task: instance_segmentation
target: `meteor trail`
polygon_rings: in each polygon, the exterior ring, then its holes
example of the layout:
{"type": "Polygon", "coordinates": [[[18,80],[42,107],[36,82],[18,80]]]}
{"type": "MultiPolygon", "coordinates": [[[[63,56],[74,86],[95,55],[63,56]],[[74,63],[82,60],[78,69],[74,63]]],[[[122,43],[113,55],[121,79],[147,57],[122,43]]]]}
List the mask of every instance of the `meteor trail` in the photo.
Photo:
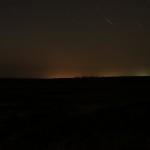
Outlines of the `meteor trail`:
{"type": "Polygon", "coordinates": [[[105,18],[106,21],[113,26],[114,24],[107,18],[105,18]]]}

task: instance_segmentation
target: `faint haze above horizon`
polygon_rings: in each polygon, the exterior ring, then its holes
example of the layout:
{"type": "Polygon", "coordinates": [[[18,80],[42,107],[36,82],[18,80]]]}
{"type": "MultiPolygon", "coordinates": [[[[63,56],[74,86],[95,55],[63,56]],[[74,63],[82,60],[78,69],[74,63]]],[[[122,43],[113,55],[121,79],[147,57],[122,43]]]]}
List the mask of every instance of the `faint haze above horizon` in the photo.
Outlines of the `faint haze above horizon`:
{"type": "Polygon", "coordinates": [[[82,76],[150,76],[150,0],[91,0],[21,0],[1,0],[0,5],[0,77],[12,77],[35,78],[62,78],[82,76]]]}

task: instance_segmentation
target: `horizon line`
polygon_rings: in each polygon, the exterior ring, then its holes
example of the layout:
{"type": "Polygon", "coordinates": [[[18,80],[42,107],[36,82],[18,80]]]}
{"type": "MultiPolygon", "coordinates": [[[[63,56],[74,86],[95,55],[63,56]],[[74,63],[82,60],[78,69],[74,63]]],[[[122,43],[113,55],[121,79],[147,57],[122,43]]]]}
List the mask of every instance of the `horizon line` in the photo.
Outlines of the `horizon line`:
{"type": "Polygon", "coordinates": [[[0,79],[27,79],[31,80],[29,79],[33,80],[31,79],[35,80],[39,80],[37,79],[41,80],[45,80],[58,79],[91,79],[106,78],[135,78],[133,77],[138,78],[136,77],[140,78],[145,77],[150,77],[150,75],[140,75],[142,76],[136,75],[123,75],[121,76],[82,76],[68,77],[0,77],[0,79]]]}

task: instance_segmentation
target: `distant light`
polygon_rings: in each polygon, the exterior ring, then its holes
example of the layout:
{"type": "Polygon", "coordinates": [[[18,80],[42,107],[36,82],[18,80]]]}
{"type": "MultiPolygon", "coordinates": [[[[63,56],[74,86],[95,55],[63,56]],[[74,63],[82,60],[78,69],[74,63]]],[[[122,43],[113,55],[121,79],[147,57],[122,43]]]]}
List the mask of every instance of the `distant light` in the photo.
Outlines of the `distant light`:
{"type": "Polygon", "coordinates": [[[140,73],[142,74],[138,74],[137,76],[150,76],[148,74],[140,73]]]}
{"type": "Polygon", "coordinates": [[[145,72],[140,72],[136,73],[136,76],[149,76],[149,73],[145,72]]]}

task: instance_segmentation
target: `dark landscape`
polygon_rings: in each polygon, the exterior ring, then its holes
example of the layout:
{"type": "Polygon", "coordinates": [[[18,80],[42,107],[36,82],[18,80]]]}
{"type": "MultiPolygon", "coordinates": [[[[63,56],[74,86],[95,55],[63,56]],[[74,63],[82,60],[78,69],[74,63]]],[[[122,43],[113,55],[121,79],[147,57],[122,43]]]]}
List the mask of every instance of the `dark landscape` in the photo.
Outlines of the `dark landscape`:
{"type": "Polygon", "coordinates": [[[150,92],[149,88],[150,84],[150,77],[119,77],[99,78],[91,77],[85,78],[55,79],[0,79],[0,150],[78,150],[82,149],[89,150],[112,150],[150,149],[150,92]]]}
{"type": "Polygon", "coordinates": [[[150,0],[50,0],[0,0],[0,150],[150,150],[150,0]]]}

